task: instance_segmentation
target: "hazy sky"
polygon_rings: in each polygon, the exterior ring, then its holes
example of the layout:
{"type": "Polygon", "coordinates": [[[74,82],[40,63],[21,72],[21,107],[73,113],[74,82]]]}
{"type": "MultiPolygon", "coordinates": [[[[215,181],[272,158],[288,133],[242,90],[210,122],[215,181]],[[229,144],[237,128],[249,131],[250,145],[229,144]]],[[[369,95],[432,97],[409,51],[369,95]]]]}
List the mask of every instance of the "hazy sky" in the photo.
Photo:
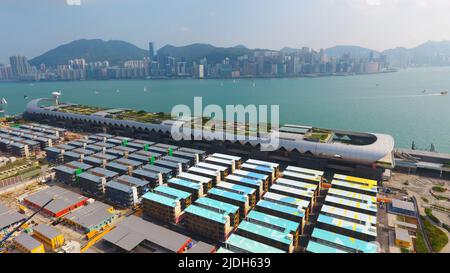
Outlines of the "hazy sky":
{"type": "Polygon", "coordinates": [[[242,44],[251,48],[262,48],[279,49],[285,46],[295,47],[308,46],[318,49],[339,45],[358,45],[378,50],[400,46],[413,47],[428,40],[439,40],[450,39],[450,0],[0,0],[0,63],[8,62],[8,56],[18,54],[34,57],[61,44],[82,38],[121,39],[145,48],[150,40],[155,42],[157,48],[166,44],[183,45],[196,42],[209,43],[219,46],[231,46],[242,44]]]}

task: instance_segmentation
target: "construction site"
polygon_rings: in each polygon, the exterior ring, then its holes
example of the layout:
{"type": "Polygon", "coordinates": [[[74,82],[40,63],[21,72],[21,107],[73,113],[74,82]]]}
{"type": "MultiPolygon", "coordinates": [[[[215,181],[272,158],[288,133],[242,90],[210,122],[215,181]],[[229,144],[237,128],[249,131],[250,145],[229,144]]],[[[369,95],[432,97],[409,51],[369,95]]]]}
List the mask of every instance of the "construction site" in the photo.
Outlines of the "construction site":
{"type": "MultiPolygon", "coordinates": [[[[322,169],[290,164],[279,160],[262,160],[236,153],[219,153],[198,147],[192,148],[182,147],[176,143],[147,141],[105,133],[73,133],[64,129],[32,123],[2,128],[3,134],[24,136],[33,132],[39,133],[34,138],[41,137],[41,131],[57,136],[42,146],[34,157],[25,154],[16,160],[33,160],[38,154],[46,167],[44,174],[41,170],[37,178],[8,184],[0,188],[0,229],[1,251],[7,253],[23,252],[32,253],[56,252],[61,253],[100,253],[121,252],[144,253],[172,252],[183,253],[339,253],[420,252],[427,248],[436,253],[432,239],[427,236],[424,222],[436,214],[443,228],[448,223],[446,206],[449,182],[438,177],[430,179],[429,190],[418,185],[425,178],[403,171],[392,173],[385,179],[376,180],[328,168],[322,169]]],[[[4,156],[19,155],[11,150],[5,150],[4,156]]]]}

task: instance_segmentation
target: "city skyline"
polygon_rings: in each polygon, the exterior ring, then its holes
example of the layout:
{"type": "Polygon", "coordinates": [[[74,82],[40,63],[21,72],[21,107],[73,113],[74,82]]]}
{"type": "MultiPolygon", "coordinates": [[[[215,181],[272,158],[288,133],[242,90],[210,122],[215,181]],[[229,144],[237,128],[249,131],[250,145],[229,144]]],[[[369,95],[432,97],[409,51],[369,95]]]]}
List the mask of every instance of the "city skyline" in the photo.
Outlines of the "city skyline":
{"type": "Polygon", "coordinates": [[[14,28],[3,27],[0,31],[0,37],[3,41],[0,47],[0,63],[7,63],[10,55],[24,55],[32,58],[58,45],[82,38],[101,38],[107,40],[126,40],[142,48],[147,48],[149,40],[155,41],[156,49],[166,44],[181,45],[203,42],[226,47],[242,44],[250,48],[265,48],[278,50],[285,46],[298,48],[306,45],[315,49],[331,47],[337,45],[356,45],[380,51],[390,48],[401,47],[411,48],[425,41],[450,39],[450,29],[441,26],[450,25],[450,18],[446,15],[450,2],[443,0],[430,1],[416,0],[344,0],[297,1],[285,0],[282,4],[271,1],[238,1],[229,1],[222,3],[210,3],[198,0],[188,2],[176,0],[168,1],[134,1],[123,3],[114,0],[68,1],[29,1],[25,0],[13,1],[6,0],[1,3],[0,16],[6,21],[22,16],[28,20],[15,21],[14,28]],[[44,28],[46,35],[42,36],[44,28]]]}

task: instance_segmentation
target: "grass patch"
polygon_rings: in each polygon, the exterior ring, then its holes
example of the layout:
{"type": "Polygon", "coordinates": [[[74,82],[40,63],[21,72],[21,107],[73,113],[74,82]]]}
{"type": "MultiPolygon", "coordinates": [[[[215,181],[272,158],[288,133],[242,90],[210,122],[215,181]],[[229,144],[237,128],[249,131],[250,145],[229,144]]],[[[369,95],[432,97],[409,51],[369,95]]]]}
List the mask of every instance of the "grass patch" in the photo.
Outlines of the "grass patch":
{"type": "Polygon", "coordinates": [[[433,191],[441,193],[446,192],[447,190],[446,188],[439,186],[433,186],[432,189],[433,191]]]}
{"type": "Polygon", "coordinates": [[[429,239],[430,240],[433,251],[438,252],[448,243],[448,238],[446,234],[441,230],[435,226],[423,216],[421,216],[423,222],[425,227],[425,232],[429,239]]]}
{"type": "Polygon", "coordinates": [[[423,197],[420,198],[426,203],[429,203],[429,200],[427,198],[423,197]]]}
{"type": "Polygon", "coordinates": [[[440,221],[437,217],[433,215],[432,210],[431,208],[425,208],[425,212],[428,217],[433,221],[434,221],[434,222],[439,224],[440,222],[440,221]]]}
{"type": "Polygon", "coordinates": [[[414,245],[416,253],[429,253],[428,249],[425,243],[422,232],[421,233],[418,229],[414,245]]]}

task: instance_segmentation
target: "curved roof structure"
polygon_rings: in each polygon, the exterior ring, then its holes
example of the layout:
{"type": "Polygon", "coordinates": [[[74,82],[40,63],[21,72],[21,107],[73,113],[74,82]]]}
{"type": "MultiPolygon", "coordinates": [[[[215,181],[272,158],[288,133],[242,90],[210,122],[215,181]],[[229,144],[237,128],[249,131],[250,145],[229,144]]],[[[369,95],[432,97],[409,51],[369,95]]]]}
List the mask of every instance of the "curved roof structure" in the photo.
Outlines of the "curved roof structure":
{"type": "MultiPolygon", "coordinates": [[[[313,155],[318,157],[370,165],[375,164],[384,168],[392,168],[394,163],[392,154],[394,149],[394,140],[392,136],[386,134],[366,133],[347,131],[315,128],[306,126],[292,125],[285,125],[280,128],[264,134],[260,133],[258,137],[224,131],[222,135],[210,135],[204,134],[203,128],[194,127],[191,131],[189,137],[207,140],[223,140],[256,146],[268,145],[270,139],[278,139],[277,143],[273,150],[283,149],[290,152],[295,150],[303,154],[313,155]]],[[[168,119],[157,122],[142,122],[135,120],[113,118],[116,111],[103,110],[91,113],[59,111],[64,107],[74,105],[68,104],[61,104],[57,106],[42,107],[38,104],[43,101],[53,101],[47,97],[30,101],[26,107],[26,114],[50,116],[64,120],[75,120],[108,126],[126,127],[164,133],[175,133],[181,122],[192,122],[192,120],[172,120],[168,119]],[[98,112],[113,113],[109,115],[97,115],[98,112]]],[[[117,110],[128,111],[123,109],[117,110]]]]}

